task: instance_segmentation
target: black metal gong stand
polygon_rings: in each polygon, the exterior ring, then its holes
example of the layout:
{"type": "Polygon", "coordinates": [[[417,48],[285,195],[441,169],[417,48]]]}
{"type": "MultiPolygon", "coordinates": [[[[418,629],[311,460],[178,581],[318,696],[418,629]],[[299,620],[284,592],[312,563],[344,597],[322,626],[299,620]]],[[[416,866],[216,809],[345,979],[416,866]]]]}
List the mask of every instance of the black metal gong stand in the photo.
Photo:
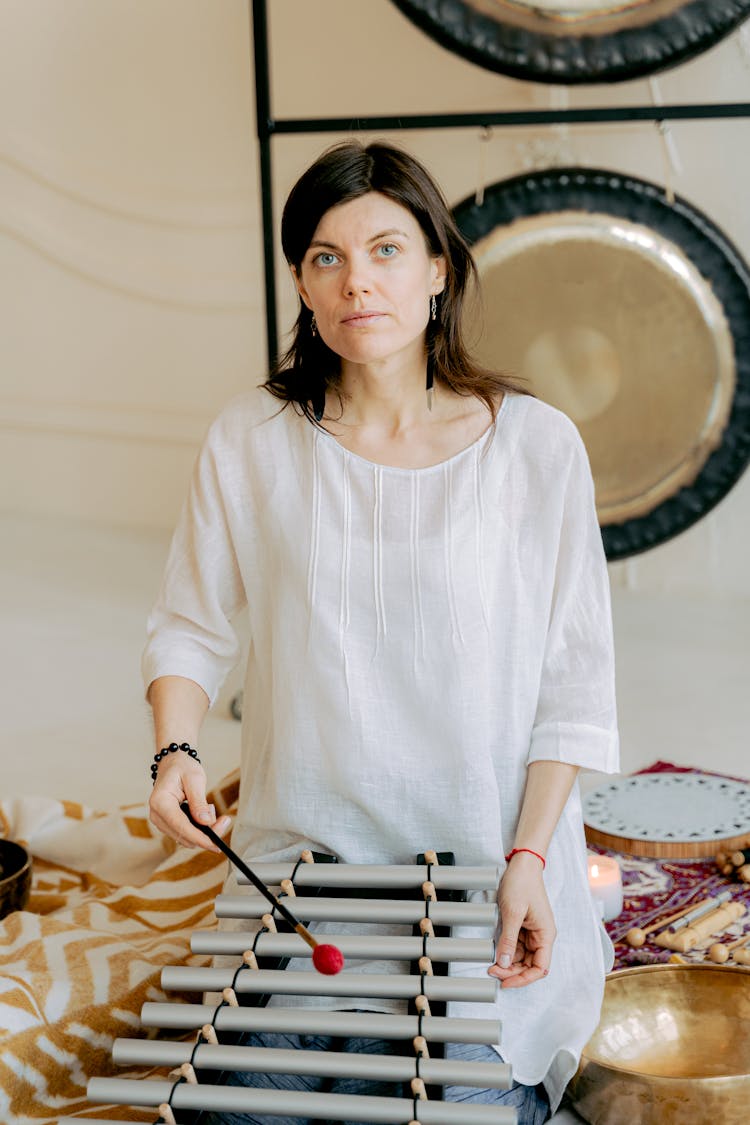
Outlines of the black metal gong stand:
{"type": "Polygon", "coordinates": [[[750,102],[706,104],[606,107],[580,109],[419,114],[392,116],[305,118],[274,118],[271,111],[269,42],[266,0],[252,0],[251,33],[254,47],[257,133],[259,142],[264,262],[267,349],[269,367],[278,356],[278,335],[275,278],[274,222],[272,196],[273,173],[271,140],[273,136],[315,133],[380,132],[419,129],[575,124],[610,123],[733,118],[750,118],[750,102]]]}

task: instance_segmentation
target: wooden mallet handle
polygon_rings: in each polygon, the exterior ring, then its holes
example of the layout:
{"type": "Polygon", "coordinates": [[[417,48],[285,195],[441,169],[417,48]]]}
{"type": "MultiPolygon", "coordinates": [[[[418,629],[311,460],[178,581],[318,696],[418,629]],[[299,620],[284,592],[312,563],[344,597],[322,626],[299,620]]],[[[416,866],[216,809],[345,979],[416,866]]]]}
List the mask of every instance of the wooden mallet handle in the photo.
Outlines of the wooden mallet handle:
{"type": "Polygon", "coordinates": [[[318,971],[327,975],[334,975],[343,968],[344,958],[340,950],[335,946],[318,942],[310,932],[257,875],[225,842],[213,829],[194,820],[190,811],[188,801],[181,803],[181,810],[193,825],[204,833],[248,879],[251,884],[257,889],[313,951],[313,965],[318,971]]]}
{"type": "Polygon", "coordinates": [[[665,927],[694,910],[702,907],[713,900],[707,899],[700,903],[688,906],[677,912],[665,918],[660,919],[643,928],[635,927],[627,931],[623,940],[633,948],[639,948],[644,945],[646,936],[655,930],[665,927]]]}
{"type": "MultiPolygon", "coordinates": [[[[729,958],[731,952],[740,948],[750,942],[750,933],[728,943],[716,943],[711,946],[708,951],[709,958],[716,964],[724,964],[729,958]]],[[[740,963],[744,963],[741,958],[740,963]]]]}
{"type": "Polygon", "coordinates": [[[683,953],[691,950],[705,938],[714,933],[719,933],[723,931],[745,913],[745,905],[739,902],[729,902],[722,905],[716,910],[698,920],[678,933],[665,932],[658,935],[654,940],[655,944],[663,948],[683,953]]]}

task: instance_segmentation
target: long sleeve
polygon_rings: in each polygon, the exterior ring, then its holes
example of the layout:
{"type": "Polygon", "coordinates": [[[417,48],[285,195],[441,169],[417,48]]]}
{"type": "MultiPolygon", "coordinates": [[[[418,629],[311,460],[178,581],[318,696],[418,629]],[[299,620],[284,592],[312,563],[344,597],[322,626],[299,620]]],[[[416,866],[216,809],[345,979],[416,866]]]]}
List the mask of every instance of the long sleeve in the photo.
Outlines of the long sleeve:
{"type": "Polygon", "coordinates": [[[195,467],[188,496],[172,541],[160,594],[148,620],[148,637],[142,664],[145,686],[162,675],[180,675],[191,679],[201,685],[212,704],[224,679],[239,657],[239,644],[231,619],[245,604],[245,592],[231,532],[229,501],[222,481],[232,478],[231,469],[218,463],[225,454],[221,418],[210,430],[195,467]]]}
{"type": "Polygon", "coordinates": [[[618,770],[619,752],[616,718],[613,641],[609,583],[601,537],[595,511],[593,483],[585,449],[579,435],[575,430],[561,514],[552,600],[537,707],[528,760],[554,760],[609,773],[618,770]]]}

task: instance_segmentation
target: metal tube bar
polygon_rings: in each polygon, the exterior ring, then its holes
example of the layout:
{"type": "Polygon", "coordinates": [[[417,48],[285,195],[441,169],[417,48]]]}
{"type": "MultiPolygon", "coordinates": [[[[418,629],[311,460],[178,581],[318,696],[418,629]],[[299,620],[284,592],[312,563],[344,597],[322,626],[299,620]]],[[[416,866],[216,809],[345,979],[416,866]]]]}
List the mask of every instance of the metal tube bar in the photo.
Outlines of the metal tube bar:
{"type": "MultiPolygon", "coordinates": [[[[197,1069],[310,1075],[322,1077],[346,1077],[385,1081],[407,1082],[416,1076],[415,1057],[400,1055],[366,1055],[351,1053],[202,1044],[195,1048],[192,1043],[139,1039],[116,1039],[113,1045],[113,1060],[119,1066],[178,1066],[190,1060],[197,1069]]],[[[419,1075],[427,1084],[472,1086],[480,1089],[508,1089],[511,1084],[510,1066],[502,1062],[499,1057],[497,1062],[474,1063],[440,1059],[420,1059],[419,1075]]]]}
{"type": "Polygon", "coordinates": [[[574,124],[621,123],[639,121],[691,120],[750,117],[750,102],[732,103],[622,106],[537,110],[492,111],[461,113],[407,114],[397,116],[379,115],[364,117],[285,118],[272,119],[269,123],[270,133],[280,135],[313,133],[346,132],[396,131],[421,129],[574,124]]]}
{"type": "MultiPolygon", "coordinates": [[[[366,1122],[372,1125],[400,1125],[414,1119],[414,1103],[412,1099],[236,1087],[183,1083],[173,1088],[172,1083],[161,1081],[100,1078],[89,1081],[88,1098],[93,1101],[146,1106],[156,1106],[170,1098],[173,1111],[203,1109],[241,1113],[266,1114],[284,1114],[294,1117],[366,1122]]],[[[417,1103],[419,1125],[516,1125],[517,1117],[514,1109],[507,1107],[431,1101],[421,1101],[417,1103]]]]}
{"type": "Polygon", "coordinates": [[[497,995],[499,983],[494,977],[454,977],[381,973],[373,974],[345,973],[328,977],[312,971],[248,969],[236,975],[233,969],[222,969],[206,967],[168,966],[161,971],[161,986],[165,991],[218,992],[232,986],[237,994],[310,995],[371,997],[381,999],[411,999],[421,992],[430,1000],[446,1002],[453,1001],[492,1003],[497,995]]]}
{"type": "MultiPolygon", "coordinates": [[[[367,889],[413,889],[418,892],[427,877],[427,865],[316,864],[300,864],[294,877],[294,886],[299,887],[349,887],[367,889]]],[[[496,890],[500,875],[498,866],[446,866],[431,866],[429,877],[437,890],[496,890]]],[[[254,863],[250,860],[249,865],[266,884],[280,887],[281,881],[292,877],[294,863],[254,863]]],[[[249,886],[248,881],[240,874],[237,881],[249,886]]]]}
{"type": "Polygon", "coordinates": [[[428,1041],[472,1043],[492,1045],[500,1042],[500,1022],[496,1019],[474,1019],[426,1016],[420,1017],[368,1012],[330,1011],[309,1008],[299,1009],[276,1007],[261,1008],[183,1004],[148,1002],[142,1006],[141,1021],[144,1026],[171,1029],[198,1029],[211,1021],[217,1031],[271,1031],[289,1034],[311,1034],[390,1039],[409,1039],[421,1033],[428,1041]]]}
{"type": "MultiPolygon", "coordinates": [[[[416,960],[424,954],[434,961],[471,961],[491,963],[495,955],[492,939],[467,939],[432,937],[422,938],[409,936],[351,935],[327,935],[325,941],[338,947],[345,958],[416,960]]],[[[192,952],[198,954],[221,955],[240,955],[254,947],[257,956],[295,957],[312,957],[312,950],[298,934],[262,932],[258,935],[247,933],[228,931],[194,931],[190,943],[192,952]]]]}
{"type": "MultiPolygon", "coordinates": [[[[426,914],[425,903],[421,900],[386,900],[300,897],[283,900],[297,919],[303,921],[371,922],[416,925],[426,914]]],[[[496,926],[498,913],[496,904],[479,902],[430,902],[428,915],[435,925],[457,925],[496,926]]],[[[214,909],[217,918],[260,918],[270,910],[267,901],[260,895],[220,895],[215,898],[214,909]]]]}

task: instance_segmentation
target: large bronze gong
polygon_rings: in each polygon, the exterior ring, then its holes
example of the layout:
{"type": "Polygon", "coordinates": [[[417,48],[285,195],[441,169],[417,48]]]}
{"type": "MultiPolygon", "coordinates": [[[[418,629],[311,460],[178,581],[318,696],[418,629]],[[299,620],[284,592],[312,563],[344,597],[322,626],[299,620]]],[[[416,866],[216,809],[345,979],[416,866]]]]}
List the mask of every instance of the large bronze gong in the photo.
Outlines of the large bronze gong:
{"type": "Polygon", "coordinates": [[[527,80],[565,84],[615,82],[650,74],[688,60],[716,43],[750,15],[750,0],[394,0],[398,8],[425,32],[448,49],[484,67],[527,80]]]}
{"type": "Polygon", "coordinates": [[[467,198],[454,210],[458,224],[472,246],[482,280],[483,312],[477,327],[479,356],[487,365],[521,377],[538,396],[567,413],[576,422],[587,447],[596,486],[597,508],[608,558],[615,560],[647,549],[685,530],[717,503],[736,482],[750,458],[750,272],[736,249],[709,219],[681,197],[671,205],[657,185],[611,172],[575,168],[549,170],[502,181],[486,190],[482,206],[467,198]]]}

